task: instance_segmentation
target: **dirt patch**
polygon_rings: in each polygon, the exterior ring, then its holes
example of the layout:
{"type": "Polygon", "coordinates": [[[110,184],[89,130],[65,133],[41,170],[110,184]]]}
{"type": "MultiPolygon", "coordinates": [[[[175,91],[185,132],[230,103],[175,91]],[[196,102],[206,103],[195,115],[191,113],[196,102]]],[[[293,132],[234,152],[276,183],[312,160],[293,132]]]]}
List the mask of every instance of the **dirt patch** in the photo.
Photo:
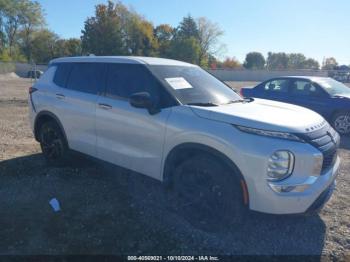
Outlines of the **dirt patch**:
{"type": "MultiPolygon", "coordinates": [[[[331,200],[318,216],[274,216],[252,213],[240,228],[228,224],[226,232],[212,232],[198,229],[179,216],[168,209],[163,201],[164,197],[161,185],[157,182],[138,174],[122,169],[99,164],[82,158],[76,158],[74,165],[61,168],[47,167],[41,155],[38,144],[34,139],[28,123],[28,113],[26,103],[27,91],[31,81],[20,79],[0,81],[0,213],[1,240],[0,245],[0,254],[150,254],[194,255],[215,254],[264,254],[325,255],[331,258],[343,256],[350,253],[350,178],[348,174],[350,169],[350,138],[343,138],[340,153],[342,161],[336,190],[331,200]],[[54,213],[47,202],[54,197],[60,201],[62,212],[54,213]]],[[[245,86],[247,83],[230,83],[234,86],[245,86]]]]}

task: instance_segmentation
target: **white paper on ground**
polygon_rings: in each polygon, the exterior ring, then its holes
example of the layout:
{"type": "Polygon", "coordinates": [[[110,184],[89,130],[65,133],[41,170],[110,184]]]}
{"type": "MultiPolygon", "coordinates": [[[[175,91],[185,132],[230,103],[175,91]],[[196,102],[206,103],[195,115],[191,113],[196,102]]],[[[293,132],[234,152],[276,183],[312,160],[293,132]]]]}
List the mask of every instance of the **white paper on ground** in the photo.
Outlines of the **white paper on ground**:
{"type": "Polygon", "coordinates": [[[176,90],[178,89],[182,89],[193,88],[189,82],[187,80],[182,77],[177,77],[173,78],[165,78],[165,79],[169,84],[170,86],[176,90]]]}
{"type": "Polygon", "coordinates": [[[57,212],[61,210],[60,205],[57,199],[55,198],[54,198],[50,200],[49,203],[55,212],[57,212]]]}

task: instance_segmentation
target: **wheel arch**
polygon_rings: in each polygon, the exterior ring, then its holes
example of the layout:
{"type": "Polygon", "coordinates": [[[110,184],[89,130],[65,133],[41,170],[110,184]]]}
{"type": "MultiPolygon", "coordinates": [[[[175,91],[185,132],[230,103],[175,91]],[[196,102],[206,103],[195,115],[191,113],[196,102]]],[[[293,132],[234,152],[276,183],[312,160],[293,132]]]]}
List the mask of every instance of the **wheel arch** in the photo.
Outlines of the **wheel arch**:
{"type": "Polygon", "coordinates": [[[34,134],[35,138],[39,143],[40,141],[39,134],[40,128],[42,124],[48,121],[53,121],[57,123],[67,143],[68,143],[67,137],[64,129],[62,124],[57,116],[51,112],[47,111],[40,111],[42,112],[38,113],[35,119],[34,124],[34,134]]]}
{"type": "Polygon", "coordinates": [[[164,163],[163,174],[163,182],[167,185],[171,184],[172,175],[172,171],[176,166],[178,164],[186,158],[198,153],[204,153],[213,156],[220,161],[222,161],[229,168],[234,171],[234,173],[242,189],[244,204],[247,205],[249,204],[249,194],[247,185],[242,173],[236,164],[229,158],[225,154],[214,148],[203,144],[195,143],[183,143],[172,148],[167,155],[164,163]]]}

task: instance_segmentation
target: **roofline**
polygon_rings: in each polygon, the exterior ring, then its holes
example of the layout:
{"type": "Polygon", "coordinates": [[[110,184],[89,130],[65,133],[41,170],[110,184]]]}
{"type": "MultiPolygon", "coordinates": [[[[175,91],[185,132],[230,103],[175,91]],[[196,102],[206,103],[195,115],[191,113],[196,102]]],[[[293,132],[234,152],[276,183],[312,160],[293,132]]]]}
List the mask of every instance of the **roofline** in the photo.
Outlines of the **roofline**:
{"type": "Polygon", "coordinates": [[[196,65],[176,60],[154,57],[129,56],[79,56],[75,57],[67,57],[57,58],[50,61],[49,64],[71,62],[95,62],[120,63],[133,64],[156,65],[176,65],[196,67],[196,65]]]}

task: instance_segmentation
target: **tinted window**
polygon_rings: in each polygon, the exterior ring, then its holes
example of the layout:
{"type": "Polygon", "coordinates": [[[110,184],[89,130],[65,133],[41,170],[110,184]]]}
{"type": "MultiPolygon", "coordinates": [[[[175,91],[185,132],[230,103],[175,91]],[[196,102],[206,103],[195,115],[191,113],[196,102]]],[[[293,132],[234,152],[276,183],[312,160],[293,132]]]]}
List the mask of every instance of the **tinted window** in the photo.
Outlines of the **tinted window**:
{"type": "Polygon", "coordinates": [[[320,96],[321,94],[320,90],[321,91],[318,87],[314,85],[309,81],[301,80],[296,80],[298,81],[294,81],[291,87],[291,92],[293,95],[300,96],[320,96]]]}
{"type": "Polygon", "coordinates": [[[67,85],[67,88],[78,91],[94,94],[98,93],[99,88],[103,88],[104,84],[103,78],[104,70],[105,65],[101,63],[74,63],[69,78],[67,85]]]}
{"type": "Polygon", "coordinates": [[[189,66],[173,66],[153,65],[148,67],[158,79],[173,92],[180,101],[184,104],[208,103],[213,104],[223,104],[242,99],[239,95],[226,85],[199,67],[189,66]]]}
{"type": "Polygon", "coordinates": [[[289,80],[283,79],[276,79],[278,80],[274,80],[267,82],[264,86],[264,90],[267,92],[274,92],[283,93],[287,93],[288,91],[289,80]]]}
{"type": "Polygon", "coordinates": [[[63,64],[58,64],[57,67],[53,81],[55,84],[61,87],[65,87],[67,79],[69,75],[70,71],[72,67],[72,64],[68,63],[61,63],[63,64]]]}
{"type": "Polygon", "coordinates": [[[151,96],[154,101],[154,103],[161,107],[172,106],[175,102],[148,70],[143,65],[121,64],[110,64],[108,68],[107,82],[107,86],[106,95],[113,98],[124,98],[128,99],[132,94],[140,92],[148,92],[151,96]]]}
{"type": "Polygon", "coordinates": [[[326,92],[331,95],[342,95],[346,94],[349,95],[350,93],[350,88],[347,86],[333,79],[329,78],[317,78],[313,80],[322,87],[323,87],[326,92]]]}

